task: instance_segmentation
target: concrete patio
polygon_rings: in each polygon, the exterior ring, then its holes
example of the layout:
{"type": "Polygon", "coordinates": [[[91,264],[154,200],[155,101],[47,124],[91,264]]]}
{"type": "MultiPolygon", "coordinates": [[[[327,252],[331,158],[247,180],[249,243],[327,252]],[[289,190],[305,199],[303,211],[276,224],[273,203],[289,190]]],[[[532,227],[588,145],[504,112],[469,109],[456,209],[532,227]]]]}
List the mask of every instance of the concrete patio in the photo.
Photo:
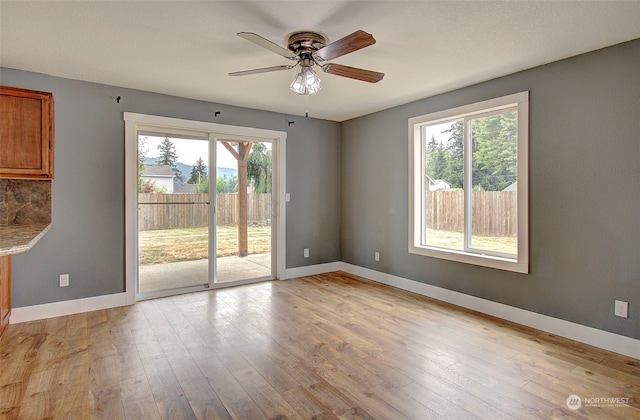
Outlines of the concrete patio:
{"type": "MultiPolygon", "coordinates": [[[[209,260],[203,259],[201,260],[189,261],[161,264],[139,265],[139,272],[140,292],[147,292],[207,284],[207,277],[209,260]]],[[[221,283],[239,280],[271,276],[271,252],[262,254],[252,254],[242,258],[237,256],[221,257],[217,259],[217,283],[221,283]]]]}

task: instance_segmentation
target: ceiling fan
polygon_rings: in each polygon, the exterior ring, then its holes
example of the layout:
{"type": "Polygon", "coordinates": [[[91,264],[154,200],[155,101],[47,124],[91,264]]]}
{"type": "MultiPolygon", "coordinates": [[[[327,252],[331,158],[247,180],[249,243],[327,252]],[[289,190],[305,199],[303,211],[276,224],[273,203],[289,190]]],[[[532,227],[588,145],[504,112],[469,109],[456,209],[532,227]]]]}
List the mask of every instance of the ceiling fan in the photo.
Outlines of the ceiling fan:
{"type": "Polygon", "coordinates": [[[287,49],[280,46],[257,34],[248,32],[241,32],[236,35],[245,39],[297,63],[290,65],[282,65],[228,73],[232,76],[240,76],[284,70],[288,70],[297,66],[301,68],[290,86],[291,92],[306,95],[314,94],[321,90],[320,79],[312,68],[317,65],[326,73],[372,83],[376,83],[383,79],[384,73],[327,62],[334,59],[377,43],[372,35],[362,30],[358,30],[334,42],[327,45],[325,36],[313,31],[297,31],[290,34],[287,38],[287,49]]]}

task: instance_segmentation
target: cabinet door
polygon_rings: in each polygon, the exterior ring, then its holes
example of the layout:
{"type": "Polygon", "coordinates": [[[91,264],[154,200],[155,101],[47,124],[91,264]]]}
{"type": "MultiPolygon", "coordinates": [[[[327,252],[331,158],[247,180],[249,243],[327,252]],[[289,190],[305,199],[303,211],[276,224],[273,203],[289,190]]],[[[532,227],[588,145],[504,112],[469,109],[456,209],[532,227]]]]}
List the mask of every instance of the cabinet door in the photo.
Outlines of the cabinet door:
{"type": "Polygon", "coordinates": [[[53,170],[53,97],[51,93],[34,91],[24,89],[0,86],[0,178],[52,178],[53,170]]]}
{"type": "Polygon", "coordinates": [[[11,256],[0,256],[0,336],[9,322],[9,318],[11,310],[11,256]]]}

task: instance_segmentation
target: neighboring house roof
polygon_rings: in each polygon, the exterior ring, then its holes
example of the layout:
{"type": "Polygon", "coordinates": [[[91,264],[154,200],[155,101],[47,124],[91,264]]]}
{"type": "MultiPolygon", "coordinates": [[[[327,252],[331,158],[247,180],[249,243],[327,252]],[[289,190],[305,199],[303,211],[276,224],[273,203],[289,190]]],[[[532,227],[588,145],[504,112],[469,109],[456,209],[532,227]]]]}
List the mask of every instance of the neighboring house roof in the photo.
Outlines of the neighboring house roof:
{"type": "Polygon", "coordinates": [[[428,183],[428,187],[430,191],[442,190],[446,190],[451,188],[451,186],[449,182],[445,180],[439,179],[432,179],[429,175],[425,175],[426,178],[428,183]]]}
{"type": "Polygon", "coordinates": [[[515,182],[503,189],[502,191],[517,191],[517,181],[515,181],[515,182]]]}
{"type": "Polygon", "coordinates": [[[174,173],[172,168],[168,165],[145,165],[145,170],[142,176],[153,177],[175,177],[175,173],[174,173]]]}

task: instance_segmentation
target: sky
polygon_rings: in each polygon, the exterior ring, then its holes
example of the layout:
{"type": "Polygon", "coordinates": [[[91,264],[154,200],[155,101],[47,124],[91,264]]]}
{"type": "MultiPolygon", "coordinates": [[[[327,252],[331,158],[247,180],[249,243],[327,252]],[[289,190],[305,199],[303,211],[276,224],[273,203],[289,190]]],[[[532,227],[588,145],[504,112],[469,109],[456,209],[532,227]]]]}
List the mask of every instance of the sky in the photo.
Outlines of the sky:
{"type": "MultiPolygon", "coordinates": [[[[198,158],[201,158],[206,166],[210,167],[209,163],[208,140],[197,140],[174,138],[169,137],[174,145],[178,156],[177,161],[187,165],[194,165],[198,158]]],[[[226,168],[237,168],[237,161],[219,141],[216,149],[217,159],[217,167],[226,168]]],[[[144,136],[146,140],[144,148],[146,149],[146,156],[152,158],[158,157],[159,152],[157,147],[165,137],[144,136]]],[[[265,143],[268,149],[271,149],[271,143],[265,143]]]]}
{"type": "Polygon", "coordinates": [[[427,144],[431,141],[433,135],[434,140],[441,145],[446,146],[450,137],[448,133],[444,134],[443,132],[450,129],[454,122],[455,121],[449,121],[445,122],[431,125],[424,126],[424,138],[427,144]]]}

